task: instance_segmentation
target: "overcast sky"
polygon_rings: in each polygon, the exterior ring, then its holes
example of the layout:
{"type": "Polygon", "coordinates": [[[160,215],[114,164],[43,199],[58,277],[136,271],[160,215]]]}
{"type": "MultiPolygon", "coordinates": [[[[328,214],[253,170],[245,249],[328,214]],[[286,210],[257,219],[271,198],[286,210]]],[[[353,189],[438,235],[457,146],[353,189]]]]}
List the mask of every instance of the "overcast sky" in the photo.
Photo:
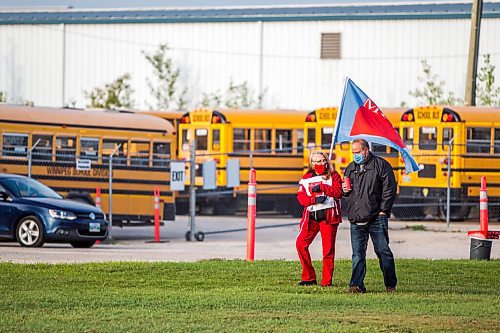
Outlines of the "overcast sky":
{"type": "MultiPolygon", "coordinates": [[[[0,7],[34,7],[57,6],[70,6],[74,8],[128,8],[151,7],[202,7],[225,6],[271,5],[284,5],[291,4],[295,5],[306,4],[329,4],[352,3],[410,2],[417,2],[414,0],[0,0],[0,7]]],[[[450,2],[446,0],[430,0],[427,2],[450,2]]],[[[419,0],[422,2],[427,0],[419,0]]]]}

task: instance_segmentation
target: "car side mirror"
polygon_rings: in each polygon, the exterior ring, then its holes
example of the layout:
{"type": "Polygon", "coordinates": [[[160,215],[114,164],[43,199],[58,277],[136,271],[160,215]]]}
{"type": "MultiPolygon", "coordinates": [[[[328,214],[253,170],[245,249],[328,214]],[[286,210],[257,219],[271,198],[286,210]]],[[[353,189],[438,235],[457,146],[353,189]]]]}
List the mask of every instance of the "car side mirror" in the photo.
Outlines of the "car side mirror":
{"type": "Polygon", "coordinates": [[[4,191],[0,191],[0,200],[3,201],[12,201],[12,199],[8,193],[4,191]]]}

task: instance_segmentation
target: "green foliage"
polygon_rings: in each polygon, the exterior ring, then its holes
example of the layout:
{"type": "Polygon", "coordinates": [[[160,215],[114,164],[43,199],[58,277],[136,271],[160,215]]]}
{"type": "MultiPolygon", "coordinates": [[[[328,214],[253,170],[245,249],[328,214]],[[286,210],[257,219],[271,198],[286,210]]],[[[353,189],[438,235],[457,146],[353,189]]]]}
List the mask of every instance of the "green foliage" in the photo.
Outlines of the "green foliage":
{"type": "Polygon", "coordinates": [[[204,107],[209,107],[213,108],[223,106],[228,108],[243,109],[255,108],[260,106],[264,97],[265,92],[256,97],[254,96],[255,92],[249,86],[247,81],[245,81],[240,84],[234,84],[232,77],[227,88],[225,95],[222,95],[218,90],[213,93],[202,93],[202,100],[199,104],[204,107]]]}
{"type": "Polygon", "coordinates": [[[202,99],[200,103],[199,102],[200,106],[210,108],[215,108],[220,106],[224,104],[222,103],[223,97],[221,93],[217,90],[216,92],[210,93],[202,93],[202,99]]]}
{"type": "Polygon", "coordinates": [[[411,225],[406,227],[414,231],[425,231],[427,230],[425,226],[421,224],[416,224],[418,225],[411,225]]]}
{"type": "Polygon", "coordinates": [[[410,95],[415,97],[418,99],[418,103],[422,104],[433,105],[455,105],[462,104],[464,101],[456,97],[455,97],[453,92],[449,92],[448,97],[445,97],[444,88],[445,82],[444,80],[440,80],[438,75],[432,73],[432,69],[425,59],[420,62],[422,63],[424,75],[421,78],[419,75],[418,80],[425,85],[422,90],[418,88],[414,91],[409,91],[410,95]]]}
{"type": "Polygon", "coordinates": [[[7,99],[7,96],[6,92],[2,91],[0,91],[0,103],[6,103],[7,99]]]}
{"type": "MultiPolygon", "coordinates": [[[[367,260],[368,267],[365,281],[368,293],[360,295],[346,293],[351,271],[351,261],[337,259],[333,288],[323,288],[319,286],[301,287],[296,285],[300,278],[300,263],[296,261],[259,261],[255,262],[215,260],[181,263],[168,262],[148,263],[127,262],[55,265],[0,263],[0,323],[0,332],[273,332],[442,332],[446,331],[473,332],[497,331],[500,324],[498,313],[500,306],[500,261],[444,260],[411,260],[397,259],[399,282],[396,294],[386,294],[377,260],[367,260]]],[[[321,272],[321,261],[314,261],[317,272],[321,272]]]]}
{"type": "Polygon", "coordinates": [[[491,62],[490,58],[490,54],[485,54],[483,58],[484,63],[479,72],[477,76],[476,96],[479,101],[479,105],[490,106],[500,106],[500,87],[495,87],[495,79],[494,72],[496,67],[491,62]]]}
{"type": "Polygon", "coordinates": [[[172,60],[167,54],[169,47],[165,44],[161,44],[153,54],[149,54],[144,51],[142,51],[147,61],[153,66],[154,70],[153,72],[155,79],[154,81],[146,77],[147,84],[150,90],[151,95],[155,98],[157,104],[153,105],[148,103],[150,109],[169,110],[175,102],[177,110],[185,110],[188,102],[186,98],[187,88],[184,88],[179,94],[178,90],[180,70],[174,67],[172,60]]]}
{"type": "Polygon", "coordinates": [[[85,91],[84,93],[86,98],[90,99],[90,104],[86,105],[89,107],[95,108],[116,109],[133,107],[133,102],[131,98],[133,91],[129,82],[131,78],[130,73],[126,73],[119,77],[114,81],[105,85],[104,88],[96,87],[90,92],[85,91]]]}

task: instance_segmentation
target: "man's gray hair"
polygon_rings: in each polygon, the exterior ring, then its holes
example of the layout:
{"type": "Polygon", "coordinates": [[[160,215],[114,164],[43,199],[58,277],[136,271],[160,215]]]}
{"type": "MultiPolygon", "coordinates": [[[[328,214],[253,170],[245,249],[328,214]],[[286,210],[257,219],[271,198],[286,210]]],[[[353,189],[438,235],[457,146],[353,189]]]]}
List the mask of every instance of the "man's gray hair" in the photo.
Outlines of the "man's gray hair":
{"type": "Polygon", "coordinates": [[[360,138],[353,140],[353,143],[358,143],[361,147],[362,149],[369,148],[369,144],[368,143],[365,139],[360,138]]]}

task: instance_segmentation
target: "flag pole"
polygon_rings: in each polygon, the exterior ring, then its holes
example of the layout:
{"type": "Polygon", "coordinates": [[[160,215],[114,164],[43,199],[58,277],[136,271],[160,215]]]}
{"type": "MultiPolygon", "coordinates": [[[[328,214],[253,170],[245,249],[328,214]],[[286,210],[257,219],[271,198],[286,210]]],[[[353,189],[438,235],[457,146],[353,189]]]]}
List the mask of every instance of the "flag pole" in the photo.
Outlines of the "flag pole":
{"type": "Polygon", "coordinates": [[[341,103],[338,110],[335,125],[334,130],[332,133],[332,137],[329,155],[329,160],[331,160],[333,150],[334,142],[338,130],[340,111],[344,103],[344,99],[346,90],[347,88],[347,84],[349,77],[345,76],[344,79],[344,88],[341,103]]]}

